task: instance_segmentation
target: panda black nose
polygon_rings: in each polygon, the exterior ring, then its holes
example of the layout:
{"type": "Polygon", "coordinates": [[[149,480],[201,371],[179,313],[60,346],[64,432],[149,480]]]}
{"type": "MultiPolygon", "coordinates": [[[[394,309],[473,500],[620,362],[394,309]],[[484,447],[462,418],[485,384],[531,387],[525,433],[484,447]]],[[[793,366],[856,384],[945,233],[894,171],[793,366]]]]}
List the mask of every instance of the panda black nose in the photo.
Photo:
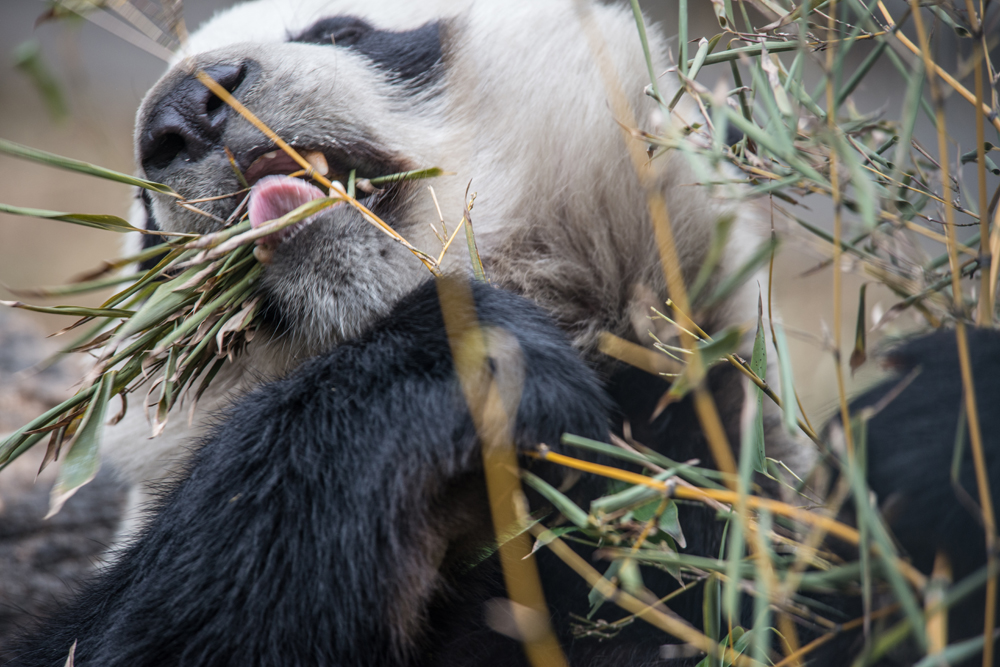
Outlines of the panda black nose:
{"type": "MultiPolygon", "coordinates": [[[[228,106],[191,73],[179,81],[157,101],[140,131],[139,144],[139,160],[147,174],[165,169],[176,160],[196,161],[221,146],[221,139],[230,111],[228,106]]],[[[234,65],[214,65],[205,67],[201,70],[234,96],[246,77],[246,64],[234,65]]]]}

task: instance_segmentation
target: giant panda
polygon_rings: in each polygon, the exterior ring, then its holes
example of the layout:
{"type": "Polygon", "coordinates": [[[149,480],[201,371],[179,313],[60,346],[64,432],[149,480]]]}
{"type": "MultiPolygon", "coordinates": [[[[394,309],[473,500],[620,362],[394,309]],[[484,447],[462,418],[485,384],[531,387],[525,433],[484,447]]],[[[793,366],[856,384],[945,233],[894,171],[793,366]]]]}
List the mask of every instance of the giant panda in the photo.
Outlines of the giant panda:
{"type": "MultiPolygon", "coordinates": [[[[478,440],[457,384],[438,294],[465,284],[475,306],[460,314],[490,331],[490,363],[498,379],[513,374],[523,389],[511,409],[513,438],[520,448],[557,443],[564,431],[599,440],[626,426],[634,437],[681,460],[712,462],[690,406],[684,401],[651,418],[667,381],[622,367],[598,352],[602,331],[648,345],[648,310],[668,298],[642,181],[649,183],[667,200],[682,265],[677,268],[690,285],[705,259],[719,219],[737,221],[714,281],[741,266],[756,243],[756,211],[702,185],[682,155],[659,155],[634,171],[615,102],[600,68],[608,65],[641,128],[696,122],[696,117],[663,118],[644,90],[649,77],[631,13],[621,6],[570,2],[371,2],[255,0],[222,13],[193,34],[186,51],[146,96],[136,119],[136,158],[140,174],[198,200],[239,191],[227,148],[264,208],[282,209],[281,194],[301,188],[279,178],[297,169],[267,139],[203,87],[193,72],[204,70],[299,151],[322,155],[331,176],[372,176],[434,165],[452,173],[432,182],[444,219],[452,225],[462,217],[470,184],[477,196],[471,216],[489,284],[466,283],[466,255],[451,253],[445,280],[434,284],[416,258],[344,206],[329,209],[268,248],[262,288],[268,322],[244,355],[229,362],[189,424],[177,418],[154,440],[140,410],[132,410],[106,434],[105,456],[133,488],[133,510],[111,564],[76,600],[23,643],[14,665],[63,665],[72,647],[76,665],[526,665],[520,643],[486,623],[484,607],[505,594],[494,558],[469,569],[469,558],[494,536],[485,504],[478,440]]],[[[694,665],[700,657],[664,658],[663,636],[636,623],[613,642],[571,638],[569,616],[587,612],[587,585],[540,557],[554,628],[572,665],[694,665]]],[[[372,194],[362,201],[417,247],[436,251],[437,204],[421,183],[406,182],[372,194]]],[[[209,217],[177,207],[167,197],[142,192],[135,222],[165,232],[209,232],[234,212],[239,200],[225,197],[200,204],[209,217]]],[[[753,320],[757,286],[752,282],[718,306],[694,308],[697,321],[708,332],[753,320]]],[[[742,383],[723,371],[709,377],[731,441],[738,444],[742,383]]],[[[720,523],[708,512],[687,517],[692,553],[715,554],[720,543],[720,523]]],[[[805,473],[814,452],[769,429],[770,454],[805,473]]],[[[681,596],[670,608],[697,625],[702,609],[698,596],[681,596]]],[[[648,34],[656,72],[666,68],[666,41],[655,28],[648,34]]],[[[581,498],[600,492],[585,479],[571,491],[581,498]]],[[[834,643],[823,660],[840,665],[842,645],[834,643]]],[[[559,471],[534,468],[555,481],[559,471]]]]}
{"type": "MultiPolygon", "coordinates": [[[[646,194],[625,143],[642,141],[625,133],[614,111],[623,100],[642,130],[687,132],[700,118],[687,108],[666,119],[644,90],[650,79],[632,13],[622,6],[571,2],[376,2],[360,5],[329,0],[256,0],[221,13],[195,32],[174,66],[147,94],[136,117],[136,161],[141,175],[169,185],[189,199],[216,197],[241,190],[225,149],[250,183],[299,168],[194,78],[195,69],[205,70],[296,150],[323,156],[330,178],[344,179],[352,168],[363,178],[436,165],[450,174],[431,181],[437,201],[420,181],[399,183],[361,200],[415,246],[436,255],[442,247],[432,227],[442,215],[450,231],[462,218],[469,191],[476,195],[472,217],[478,249],[490,282],[531,299],[548,312],[615,396],[619,420],[627,420],[638,440],[692,443],[674,447],[675,456],[711,461],[691,420],[668,414],[649,420],[668,384],[661,378],[625,368],[597,350],[603,331],[651,348],[650,306],[662,309],[667,296],[663,268],[650,221],[646,194]],[[601,73],[607,63],[615,82],[601,73]]],[[[123,539],[138,525],[149,489],[185,462],[191,439],[203,434],[207,416],[261,381],[280,377],[305,360],[363,332],[430,275],[413,255],[343,205],[322,214],[274,249],[261,285],[269,326],[244,355],[223,369],[191,420],[176,418],[154,439],[142,410],[132,410],[105,435],[104,455],[132,489],[129,516],[121,532],[123,539]]],[[[703,298],[760,245],[758,211],[752,203],[736,203],[722,187],[700,186],[695,171],[682,156],[667,153],[644,163],[642,177],[667,200],[681,267],[676,267],[690,286],[703,263],[720,219],[735,219],[719,269],[701,292],[703,298]]],[[[198,204],[210,217],[177,206],[171,198],[144,190],[135,215],[137,224],[168,232],[209,232],[232,214],[240,199],[232,197],[198,204]]],[[[692,304],[697,321],[709,333],[754,322],[760,277],[710,308],[692,304]]],[[[739,443],[738,418],[744,389],[736,371],[720,370],[710,378],[732,443],[739,443]]],[[[770,454],[800,473],[809,469],[815,449],[772,429],[770,454]]],[[[655,28],[648,35],[655,72],[667,69],[666,40],[655,28]]],[[[468,253],[452,249],[445,257],[444,272],[468,272],[468,253]]],[[[673,76],[661,78],[664,96],[674,94],[673,76]]]]}
{"type": "MultiPolygon", "coordinates": [[[[298,150],[321,154],[333,178],[353,168],[363,177],[434,165],[453,173],[432,182],[444,217],[452,225],[463,215],[471,180],[476,238],[490,284],[467,282],[465,255],[451,253],[447,279],[434,283],[418,260],[344,207],[329,209],[269,248],[261,293],[267,304],[267,324],[244,355],[231,361],[189,424],[177,418],[154,440],[139,409],[108,430],[105,456],[133,487],[135,513],[122,531],[123,545],[91,585],[21,645],[13,665],[526,665],[520,643],[487,621],[486,606],[506,595],[495,557],[468,567],[494,535],[484,497],[479,443],[455,375],[440,297],[457,288],[472,297],[459,314],[464,327],[484,327],[493,376],[518,385],[510,426],[516,446],[557,445],[564,431],[599,440],[626,426],[634,437],[677,458],[712,462],[689,405],[682,401],[650,419],[666,380],[616,365],[597,350],[601,331],[648,345],[646,312],[667,296],[642,184],[629,160],[617,93],[600,71],[609,68],[641,128],[698,122],[696,117],[662,118],[644,90],[649,78],[632,16],[624,7],[580,2],[373,2],[364,6],[331,0],[255,0],[223,12],[193,34],[187,49],[144,100],[137,119],[136,155],[139,172],[196,200],[239,190],[226,148],[265,206],[282,208],[278,193],[299,189],[280,178],[296,168],[192,77],[202,68],[298,150]]],[[[899,349],[897,366],[928,371],[900,393],[897,378],[859,399],[856,408],[878,405],[869,436],[871,485],[880,498],[907,500],[893,518],[902,546],[924,570],[937,548],[948,550],[963,574],[982,565],[981,548],[945,480],[954,414],[937,406],[960,400],[952,358],[937,353],[952,340],[944,333],[899,349]]],[[[645,163],[643,176],[668,202],[682,265],[678,268],[689,285],[704,261],[718,220],[732,216],[735,231],[713,280],[740,266],[755,242],[755,210],[701,184],[683,156],[667,154],[645,163]]],[[[553,626],[571,665],[693,665],[701,659],[661,651],[664,636],[636,622],[611,642],[570,636],[570,614],[586,612],[588,587],[545,555],[539,555],[553,626]]],[[[399,183],[363,202],[418,247],[436,251],[437,206],[421,183],[399,183]]],[[[179,208],[166,198],[143,192],[135,223],[167,232],[212,232],[237,206],[232,197],[202,203],[211,218],[179,208]]],[[[717,307],[694,306],[697,321],[709,332],[747,321],[756,313],[756,285],[750,284],[717,307]]],[[[739,381],[718,371],[708,378],[733,444],[743,397],[739,381]]],[[[972,340],[984,398],[996,397],[997,335],[979,331],[972,340]]],[[[683,520],[692,553],[717,554],[721,526],[709,512],[683,520]]],[[[804,473],[813,451],[769,431],[770,453],[804,473]]],[[[829,644],[813,664],[842,665],[855,640],[848,636],[829,644]]],[[[686,622],[700,623],[701,600],[683,595],[670,605],[686,622]]],[[[665,68],[665,39],[655,28],[648,33],[656,72],[665,68]]],[[[969,606],[958,619],[961,634],[981,624],[981,612],[969,606]]],[[[986,441],[995,488],[1000,487],[994,427],[986,441]]],[[[568,491],[583,499],[601,490],[584,478],[568,491]]],[[[536,465],[533,470],[557,483],[562,473],[536,465]]]]}

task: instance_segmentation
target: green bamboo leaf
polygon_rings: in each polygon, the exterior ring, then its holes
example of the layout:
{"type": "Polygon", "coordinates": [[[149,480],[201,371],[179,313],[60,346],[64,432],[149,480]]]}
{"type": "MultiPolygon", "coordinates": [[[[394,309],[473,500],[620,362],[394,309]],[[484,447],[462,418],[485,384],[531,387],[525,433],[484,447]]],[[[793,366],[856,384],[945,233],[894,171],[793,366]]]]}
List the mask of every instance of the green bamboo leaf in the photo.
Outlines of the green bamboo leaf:
{"type": "MultiPolygon", "coordinates": [[[[903,115],[900,122],[901,130],[898,135],[899,139],[893,160],[897,167],[892,179],[898,182],[902,180],[901,174],[907,167],[910,160],[911,142],[926,78],[923,61],[917,58],[910,73],[904,98],[902,110],[903,115]]],[[[891,50],[886,53],[892,54],[891,50]]]]}
{"type": "Polygon", "coordinates": [[[580,528],[587,529],[591,528],[588,515],[570,499],[536,475],[528,471],[522,470],[521,474],[526,484],[532,487],[551,503],[571,522],[580,528]]]}
{"type": "Polygon", "coordinates": [[[794,434],[798,428],[796,407],[797,403],[794,386],[794,378],[787,338],[780,322],[774,322],[774,341],[778,356],[778,361],[781,384],[781,394],[784,426],[790,434],[794,434]]]}
{"type": "Polygon", "coordinates": [[[866,349],[866,332],[867,328],[866,319],[866,292],[867,282],[861,285],[859,296],[859,303],[857,316],[855,342],[854,347],[849,360],[849,365],[852,373],[864,363],[867,358],[866,349]]]}
{"type": "MultiPolygon", "coordinates": [[[[978,160],[978,148],[962,154],[960,160],[961,164],[974,163],[978,160]]],[[[989,142],[984,142],[984,153],[990,152],[995,146],[989,142]]]]}
{"type": "Polygon", "coordinates": [[[873,182],[869,176],[870,172],[862,168],[857,152],[853,150],[843,138],[838,135],[836,141],[837,156],[846,164],[851,177],[851,184],[854,189],[854,197],[862,222],[868,230],[873,229],[877,221],[878,199],[873,182]]]}
{"type": "Polygon", "coordinates": [[[616,446],[567,433],[561,436],[561,444],[580,448],[606,456],[615,458],[641,465],[646,465],[652,462],[648,457],[640,453],[629,451],[616,446]]]}
{"type": "MultiPolygon", "coordinates": [[[[884,566],[884,572],[895,597],[900,604],[911,626],[911,630],[921,647],[926,647],[927,640],[921,607],[903,574],[895,564],[895,560],[898,556],[895,546],[881,517],[870,501],[870,494],[862,472],[855,459],[843,467],[851,484],[859,526],[865,532],[872,538],[877,549],[877,556],[884,566]]],[[[866,421],[859,423],[859,429],[867,429],[866,421]]],[[[866,551],[864,542],[860,548],[866,551]]]]}
{"type": "MultiPolygon", "coordinates": [[[[721,567],[717,568],[716,571],[724,571],[726,576],[723,589],[722,608],[726,617],[735,625],[740,616],[739,603],[740,592],[739,587],[746,565],[743,561],[744,547],[744,532],[743,523],[733,510],[729,517],[726,560],[720,562],[721,567]]],[[[741,460],[749,457],[743,456],[741,451],[741,460]]]]}
{"type": "Polygon", "coordinates": [[[144,230],[135,227],[122,218],[112,215],[68,213],[0,204],[0,212],[17,215],[62,221],[88,227],[117,232],[135,232],[144,233],[144,230]]]}
{"type": "Polygon", "coordinates": [[[90,399],[96,390],[96,385],[83,390],[32,420],[6,437],[0,444],[0,465],[5,465],[12,461],[18,454],[24,451],[23,444],[30,439],[35,442],[46,434],[39,434],[29,435],[28,432],[40,429],[55,421],[59,416],[65,414],[78,405],[90,399]]]}
{"type": "Polygon", "coordinates": [[[195,299],[192,289],[177,289],[188,281],[197,272],[197,268],[190,268],[175,279],[158,286],[153,293],[137,312],[120,327],[114,337],[112,343],[116,344],[132,335],[162,322],[187,302],[195,299]]]}
{"type": "Polygon", "coordinates": [[[713,292],[700,306],[707,309],[725,300],[738,288],[748,281],[770,258],[773,253],[778,249],[779,242],[776,236],[771,236],[768,240],[761,244],[741,267],[732,273],[728,274],[724,280],[717,286],[713,292]]]}
{"type": "Polygon", "coordinates": [[[534,553],[543,547],[551,543],[557,539],[569,533],[578,530],[573,526],[563,526],[544,530],[536,539],[531,551],[534,553]]]}
{"type": "Polygon", "coordinates": [[[53,167],[85,174],[135,186],[161,193],[180,197],[175,191],[168,186],[118,172],[81,161],[64,157],[29,147],[7,140],[0,138],[0,153],[5,153],[9,155],[43,164],[53,167]]]}
{"type": "Polygon", "coordinates": [[[51,307],[29,305],[18,301],[0,301],[0,305],[8,307],[49,314],[91,318],[97,317],[116,318],[130,318],[135,311],[122,309],[90,308],[79,306],[49,306],[51,307]]]}
{"type": "MultiPolygon", "coordinates": [[[[697,346],[701,359],[701,369],[703,373],[737,350],[742,339],[742,331],[736,326],[728,328],[710,340],[698,342],[697,346]]],[[[668,392],[671,401],[680,400],[699,382],[701,378],[692,378],[688,370],[692,367],[688,364],[685,368],[685,372],[675,379],[668,392]]]]}
{"type": "MultiPolygon", "coordinates": [[[[705,581],[703,601],[703,623],[706,636],[718,644],[721,631],[720,587],[717,575],[712,575],[705,581]]],[[[699,667],[721,667],[721,657],[709,655],[699,663],[699,667]]]]}
{"type": "Polygon", "coordinates": [[[106,288],[124,283],[137,281],[141,276],[137,274],[129,274],[63,285],[24,289],[18,289],[8,288],[9,291],[18,296],[29,296],[43,299],[77,295],[102,290],[106,288]]]}
{"type": "Polygon", "coordinates": [[[728,116],[729,123],[738,129],[760,146],[769,151],[774,155],[784,160],[793,169],[803,176],[820,185],[827,186],[828,182],[822,175],[806,163],[802,157],[794,150],[783,151],[780,144],[764,130],[727,106],[725,112],[728,116]]]}
{"type": "Polygon", "coordinates": [[[430,168],[401,172],[369,179],[369,183],[374,186],[386,185],[402,181],[423,179],[437,177],[445,174],[439,167],[430,168]]]}
{"type": "MultiPolygon", "coordinates": [[[[751,424],[749,429],[744,426],[744,440],[741,446],[749,447],[752,454],[752,468],[758,472],[766,474],[766,459],[764,443],[763,418],[763,392],[755,383],[750,383],[749,387],[750,395],[746,398],[754,404],[751,424]]],[[[762,319],[762,298],[758,297],[758,310],[757,327],[750,364],[750,368],[760,378],[766,380],[767,360],[766,344],[762,319]]],[[[741,476],[745,473],[741,469],[741,476]]]]}
{"type": "Polygon", "coordinates": [[[639,566],[636,559],[628,558],[623,560],[618,572],[619,581],[621,582],[621,588],[627,592],[634,595],[642,591],[644,587],[639,566]]]}
{"type": "Polygon", "coordinates": [[[937,667],[941,665],[950,665],[963,663],[968,659],[981,653],[984,643],[984,635],[950,644],[940,653],[926,656],[914,665],[914,667],[937,667]]]}
{"type": "MultiPolygon", "coordinates": [[[[591,511],[596,514],[603,513],[608,514],[629,507],[644,504],[652,500],[662,498],[663,492],[655,488],[639,484],[628,487],[621,491],[591,501],[591,511]]],[[[675,474],[675,470],[667,470],[650,478],[659,481],[665,481],[675,474]]]]}
{"type": "Polygon", "coordinates": [[[152,354],[157,356],[171,345],[193,331],[209,316],[227,304],[236,301],[242,301],[243,295],[248,295],[257,278],[263,270],[263,266],[258,264],[250,271],[248,276],[237,283],[207,304],[201,307],[172,332],[158,342],[152,354]]]}
{"type": "Polygon", "coordinates": [[[465,232],[473,273],[474,279],[481,282],[487,282],[481,259],[475,239],[472,227],[472,222],[468,210],[465,211],[463,221],[465,224],[465,232]]]}
{"type": "Polygon", "coordinates": [[[100,443],[108,403],[112,394],[116,373],[112,371],[101,377],[94,396],[82,418],[79,428],[70,443],[64,446],[69,450],[59,468],[57,480],[51,492],[50,507],[46,519],[58,513],[63,505],[80,487],[89,482],[95,477],[100,465],[100,443]]]}
{"type": "MultiPolygon", "coordinates": [[[[588,618],[597,611],[607,598],[598,586],[594,586],[588,595],[588,602],[592,605],[588,614],[588,618]]],[[[613,585],[615,580],[618,578],[618,574],[624,559],[617,559],[612,562],[604,574],[603,580],[613,585]]]]}
{"type": "Polygon", "coordinates": [[[346,186],[346,191],[348,195],[353,198],[356,196],[356,169],[351,169],[348,175],[348,178],[346,186]]]}
{"type": "Polygon", "coordinates": [[[678,510],[677,504],[672,500],[668,500],[665,510],[661,514],[657,524],[660,530],[664,531],[673,538],[682,549],[687,546],[685,537],[679,521],[678,510]]]}
{"type": "Polygon", "coordinates": [[[51,117],[58,121],[64,120],[68,114],[68,107],[60,84],[43,58],[40,44],[37,39],[31,39],[22,43],[14,49],[13,57],[15,66],[28,77],[40,95],[51,117]]]}
{"type": "MultiPolygon", "coordinates": [[[[716,268],[723,255],[728,243],[730,232],[735,221],[735,215],[727,214],[717,220],[711,244],[695,280],[689,290],[689,300],[695,301],[698,295],[708,282],[711,277],[716,274],[716,268]]],[[[719,114],[721,118],[725,119],[725,114],[719,114]]],[[[717,134],[725,131],[717,129],[717,134]]]]}

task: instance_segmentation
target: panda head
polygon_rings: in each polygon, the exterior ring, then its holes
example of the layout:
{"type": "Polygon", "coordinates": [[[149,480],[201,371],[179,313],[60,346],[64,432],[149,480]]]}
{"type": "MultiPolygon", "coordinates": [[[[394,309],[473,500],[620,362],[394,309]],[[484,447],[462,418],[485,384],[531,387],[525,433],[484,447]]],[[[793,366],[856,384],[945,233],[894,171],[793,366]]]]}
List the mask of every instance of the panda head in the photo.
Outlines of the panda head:
{"type": "MultiPolygon", "coordinates": [[[[426,185],[432,184],[449,232],[462,220],[468,186],[477,195],[473,217],[479,250],[492,280],[533,297],[554,314],[582,349],[592,345],[597,330],[621,328],[634,286],[658,286],[660,269],[646,219],[646,204],[599,69],[598,56],[611,63],[639,122],[652,117],[652,102],[642,92],[649,78],[631,14],[622,7],[595,5],[587,11],[605,46],[600,57],[585,33],[578,4],[571,2],[415,2],[388,0],[360,4],[334,0],[255,0],[218,15],[193,34],[184,54],[148,93],[137,115],[136,159],[143,176],[170,186],[209,216],[181,207],[170,197],[144,192],[146,226],[169,232],[209,232],[219,229],[241,203],[241,186],[228,155],[249,182],[299,169],[269,139],[204,87],[193,74],[203,70],[301,154],[322,155],[332,180],[344,180],[351,170],[366,178],[434,166],[450,174],[433,180],[397,183],[361,201],[415,246],[436,256],[443,247],[430,224],[440,227],[437,207],[426,185]]],[[[430,274],[413,255],[363,219],[355,209],[345,205],[329,208],[277,245],[260,285],[279,340],[292,343],[298,354],[312,354],[361,332],[430,274]]],[[[463,270],[469,259],[463,243],[456,243],[445,257],[446,270],[463,270]]],[[[655,31],[651,42],[657,59],[662,46],[655,31]]]]}

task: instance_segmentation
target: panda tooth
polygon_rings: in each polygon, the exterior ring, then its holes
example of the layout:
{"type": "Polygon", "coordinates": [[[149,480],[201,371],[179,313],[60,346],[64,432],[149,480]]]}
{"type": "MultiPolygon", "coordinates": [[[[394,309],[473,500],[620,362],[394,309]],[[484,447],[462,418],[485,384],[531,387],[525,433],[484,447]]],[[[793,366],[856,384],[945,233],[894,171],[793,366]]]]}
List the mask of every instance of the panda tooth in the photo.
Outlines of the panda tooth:
{"type": "Polygon", "coordinates": [[[303,157],[310,163],[315,171],[322,176],[326,176],[329,172],[329,167],[325,157],[320,151],[310,151],[312,152],[303,153],[303,157]]]}
{"type": "Polygon", "coordinates": [[[254,257],[262,264],[267,265],[271,263],[274,252],[273,248],[267,245],[256,245],[253,250],[254,257]]]}
{"type": "Polygon", "coordinates": [[[263,154],[260,159],[271,159],[275,158],[279,154],[277,150],[266,153],[264,154],[263,154]]]}

